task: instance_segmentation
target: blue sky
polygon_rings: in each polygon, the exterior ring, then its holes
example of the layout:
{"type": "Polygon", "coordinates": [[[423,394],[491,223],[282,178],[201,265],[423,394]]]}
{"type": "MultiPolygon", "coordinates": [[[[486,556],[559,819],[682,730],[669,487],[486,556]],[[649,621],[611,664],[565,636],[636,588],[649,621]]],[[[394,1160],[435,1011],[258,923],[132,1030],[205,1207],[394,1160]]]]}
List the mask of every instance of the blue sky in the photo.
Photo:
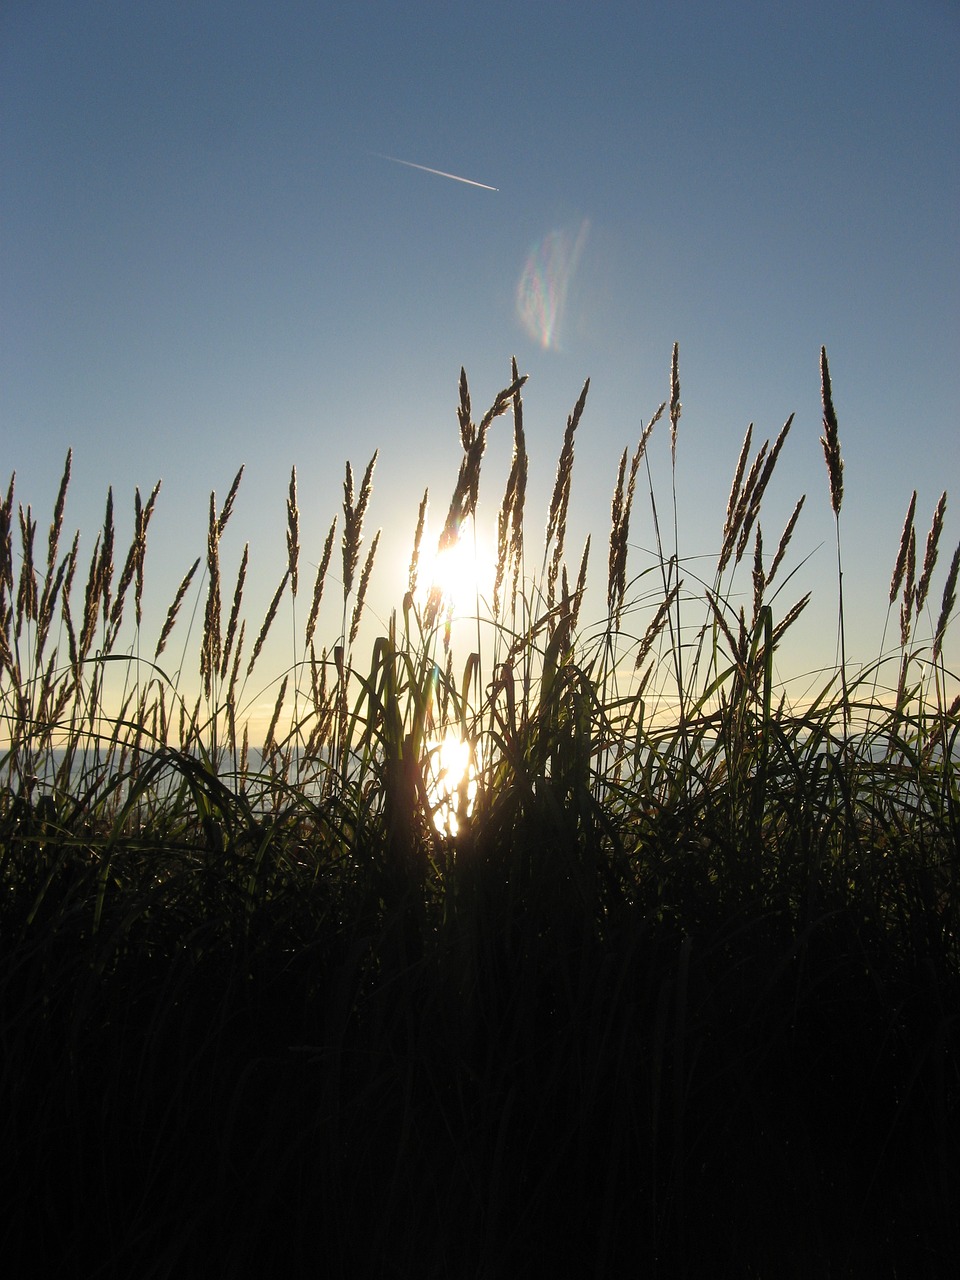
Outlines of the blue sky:
{"type": "MultiPolygon", "coordinates": [[[[224,556],[251,542],[251,590],[267,600],[284,562],[284,501],[291,464],[298,467],[304,558],[315,560],[340,498],[344,459],[359,469],[381,449],[369,525],[386,531],[372,600],[384,614],[399,599],[419,498],[427,483],[440,521],[460,462],[455,393],[462,364],[480,412],[508,380],[511,355],[529,376],[524,403],[532,467],[528,533],[536,551],[565,421],[586,376],[592,378],[574,480],[571,558],[590,529],[600,569],[618,457],[669,390],[670,350],[679,341],[683,407],[677,453],[681,554],[715,556],[731,476],[748,421],[763,440],[797,412],[763,526],[771,550],[798,495],[809,495],[792,547],[809,561],[794,583],[816,597],[788,660],[798,672],[834,658],[836,593],[832,521],[820,447],[819,348],[829,352],[846,474],[843,531],[850,653],[863,661],[877,656],[900,525],[914,486],[923,534],[941,489],[956,487],[960,390],[960,10],[949,0],[853,3],[483,4],[157,3],[11,0],[0,20],[0,472],[17,471],[19,499],[48,514],[67,446],[75,448],[74,484],[67,518],[91,547],[109,483],[129,529],[133,490],[164,478],[147,564],[148,597],[161,618],[178,580],[204,545],[207,496],[248,465],[224,556]],[[517,313],[519,284],[539,264],[565,301],[544,342],[517,313]],[[495,193],[390,162],[388,155],[497,187],[495,193]]],[[[485,511],[494,518],[510,453],[506,419],[489,453],[485,511]]],[[[650,514],[637,508],[633,573],[649,565],[650,514]]],[[[668,485],[667,431],[651,444],[657,485],[668,485]]],[[[960,529],[949,507],[941,556],[948,561],[960,529]]]]}

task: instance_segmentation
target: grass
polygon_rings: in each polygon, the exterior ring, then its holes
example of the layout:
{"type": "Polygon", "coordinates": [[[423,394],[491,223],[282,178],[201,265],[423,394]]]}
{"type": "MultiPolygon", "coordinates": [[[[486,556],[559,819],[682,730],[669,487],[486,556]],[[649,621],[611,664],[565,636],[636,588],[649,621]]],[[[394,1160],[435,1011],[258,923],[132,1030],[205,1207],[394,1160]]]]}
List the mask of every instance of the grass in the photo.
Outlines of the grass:
{"type": "Polygon", "coordinates": [[[959,1249],[958,703],[944,656],[960,558],[952,554],[928,640],[920,632],[931,606],[947,495],[938,506],[920,558],[913,495],[890,582],[888,620],[899,612],[899,648],[861,669],[847,665],[842,604],[840,436],[825,352],[821,355],[825,463],[837,533],[838,669],[802,708],[776,686],[774,653],[808,599],[781,601],[802,497],[770,556],[761,533],[761,503],[793,421],[754,454],[749,430],[735,469],[712,581],[681,578],[676,491],[658,503],[646,454],[665,413],[674,460],[682,408],[676,347],[668,397],[619,464],[611,506],[605,615],[584,624],[590,544],[567,565],[566,530],[576,443],[589,383],[567,420],[543,543],[532,547],[519,370],[478,423],[460,376],[461,463],[439,545],[469,535],[492,420],[512,414],[515,449],[498,519],[496,584],[489,607],[478,601],[463,657],[440,590],[420,580],[427,494],[421,503],[405,598],[364,659],[359,638],[377,542],[365,529],[377,455],[358,482],[346,465],[342,514],[328,529],[303,626],[296,473],[286,500],[287,565],[264,617],[246,622],[246,547],[235,577],[224,577],[219,553],[242,473],[220,508],[211,494],[206,551],[185,575],[154,646],[141,632],[146,538],[159,493],[135,497],[133,538],[117,574],[112,494],[85,574],[76,538],[62,549],[69,455],[42,553],[32,510],[15,505],[13,480],[0,506],[0,1068],[5,1211],[0,1248],[19,1274],[145,1277],[298,1275],[484,1277],[578,1273],[584,1276],[917,1277],[949,1275],[959,1249]],[[299,631],[260,752],[251,750],[244,721],[251,683],[282,605],[299,631]],[[655,562],[629,577],[630,522],[645,483],[658,540],[655,562]],[[164,667],[166,645],[178,634],[198,651],[198,694],[164,667]],[[461,742],[471,768],[438,783],[445,734],[461,742]],[[322,599],[338,588],[339,628],[318,644],[322,599]],[[199,636],[184,619],[196,597],[199,636]]]}

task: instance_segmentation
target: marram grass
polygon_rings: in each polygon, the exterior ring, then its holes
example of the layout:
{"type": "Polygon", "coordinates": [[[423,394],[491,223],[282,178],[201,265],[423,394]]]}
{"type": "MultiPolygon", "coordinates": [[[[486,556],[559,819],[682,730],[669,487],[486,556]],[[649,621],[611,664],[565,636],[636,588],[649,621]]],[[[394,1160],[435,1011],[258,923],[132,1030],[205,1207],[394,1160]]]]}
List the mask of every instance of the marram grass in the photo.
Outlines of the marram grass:
{"type": "Polygon", "coordinates": [[[2,1248],[16,1273],[94,1276],[477,1276],[580,1274],[584,1276],[948,1276],[960,1249],[958,860],[957,677],[946,662],[960,551],[937,586],[947,495],[924,536],[912,498],[894,559],[887,612],[899,611],[899,648],[863,668],[847,666],[842,602],[840,431],[825,352],[821,353],[826,498],[837,521],[838,670],[799,708],[776,683],[775,651],[809,601],[789,595],[791,544],[805,501],[766,539],[761,504],[794,420],[755,451],[751,428],[736,462],[712,579],[697,581],[681,566],[674,463],[683,445],[678,351],[674,347],[668,395],[613,471],[604,616],[589,625],[590,542],[567,558],[567,518],[587,382],[566,424],[544,535],[530,505],[519,369],[478,424],[461,374],[458,414],[462,459],[439,539],[445,548],[470,533],[491,422],[513,415],[513,458],[498,517],[495,590],[468,627],[452,623],[442,589],[424,578],[424,494],[402,602],[364,649],[366,597],[380,536],[367,530],[376,454],[357,483],[347,462],[341,511],[326,535],[312,587],[304,581],[296,472],[286,495],[286,564],[263,617],[247,611],[248,547],[235,571],[221,564],[221,543],[243,475],[209,504],[207,540],[168,607],[156,642],[142,634],[148,527],[163,500],[135,494],[132,543],[118,555],[112,493],[88,563],[64,536],[69,454],[43,549],[38,520],[9,487],[0,502],[0,1060],[6,1188],[2,1248]],[[658,503],[648,461],[662,414],[669,419],[672,493],[658,503]],[[288,671],[263,673],[267,637],[286,613],[296,636],[288,671]],[[659,552],[652,566],[631,568],[630,531],[648,502],[659,552]],[[266,685],[272,691],[269,724],[251,746],[247,708],[266,685]],[[172,643],[196,654],[195,677],[168,674],[172,643]],[[341,619],[324,637],[324,593],[341,619]]]}

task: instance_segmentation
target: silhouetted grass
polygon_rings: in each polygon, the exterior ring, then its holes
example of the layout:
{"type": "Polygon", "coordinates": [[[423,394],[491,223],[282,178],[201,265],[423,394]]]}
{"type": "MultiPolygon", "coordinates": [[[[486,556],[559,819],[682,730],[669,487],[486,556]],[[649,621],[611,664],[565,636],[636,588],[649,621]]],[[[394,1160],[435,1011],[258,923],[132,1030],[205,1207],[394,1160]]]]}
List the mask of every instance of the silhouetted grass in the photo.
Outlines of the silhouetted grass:
{"type": "MultiPolygon", "coordinates": [[[[953,554],[929,644],[916,636],[935,572],[946,498],[938,506],[918,567],[914,497],[903,528],[888,599],[900,612],[900,650],[861,670],[842,664],[802,708],[775,685],[774,651],[808,599],[779,601],[802,497],[770,556],[761,534],[761,503],[793,421],[752,456],[752,430],[738,458],[712,581],[682,578],[674,485],[668,530],[645,461],[654,429],[667,409],[674,461],[681,411],[676,348],[669,396],[619,462],[611,508],[605,616],[585,626],[589,543],[568,573],[565,538],[583,389],[564,433],[543,545],[525,546],[527,460],[518,369],[478,425],[461,376],[459,422],[463,459],[439,543],[468,535],[491,420],[512,412],[515,450],[499,516],[496,587],[490,608],[477,600],[475,651],[455,657],[443,594],[418,582],[427,496],[421,505],[406,597],[363,661],[358,639],[377,542],[364,528],[376,457],[357,488],[348,463],[342,504],[340,631],[318,649],[316,630],[338,531],[330,525],[290,670],[282,675],[262,753],[251,750],[244,724],[247,689],[287,594],[296,626],[301,547],[295,472],[287,494],[287,564],[247,658],[246,548],[235,576],[223,576],[219,547],[242,477],[210,509],[203,585],[187,572],[154,647],[141,634],[146,534],[158,495],[135,500],[133,540],[116,577],[113,495],[87,568],[61,545],[69,456],[42,558],[31,509],[15,508],[13,481],[0,506],[0,1061],[5,1189],[2,1251],[17,1275],[135,1276],[577,1276],[935,1277],[950,1274],[959,1250],[958,708],[943,655],[959,565],[953,554]],[[201,591],[198,698],[161,665],[191,591],[201,591]],[[629,578],[630,521],[645,481],[656,529],[658,557],[629,578]],[[445,734],[462,740],[472,768],[444,792],[437,778],[445,734]]],[[[821,356],[826,458],[839,561],[843,463],[826,355],[821,356]]]]}

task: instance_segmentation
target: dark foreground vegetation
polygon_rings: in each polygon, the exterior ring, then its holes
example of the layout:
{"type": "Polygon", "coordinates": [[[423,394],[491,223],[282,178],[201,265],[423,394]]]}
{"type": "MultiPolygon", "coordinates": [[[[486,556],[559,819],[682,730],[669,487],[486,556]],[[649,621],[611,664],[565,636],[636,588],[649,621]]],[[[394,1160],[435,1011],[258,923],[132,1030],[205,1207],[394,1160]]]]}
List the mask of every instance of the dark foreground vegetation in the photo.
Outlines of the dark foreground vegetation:
{"type": "MultiPolygon", "coordinates": [[[[337,531],[323,548],[300,653],[281,683],[262,755],[246,750],[243,692],[285,595],[296,605],[300,549],[295,476],[287,507],[288,566],[248,659],[244,647],[245,551],[228,610],[221,608],[220,544],[237,489],[210,512],[197,702],[163,668],[165,645],[198,567],[188,573],[149,661],[140,634],[146,532],[156,496],[135,503],[134,539],[116,577],[112,500],[83,582],[77,547],[59,549],[69,462],[41,558],[32,514],[14,506],[12,482],[0,510],[0,1136],[4,1190],[0,1251],[12,1274],[99,1277],[762,1277],[950,1277],[960,1256],[960,1025],[958,709],[943,651],[956,595],[957,553],[929,615],[945,499],[919,552],[911,502],[889,586],[901,643],[866,669],[842,663],[811,702],[793,707],[776,685],[774,651],[806,603],[776,604],[801,501],[770,557],[762,547],[760,504],[791,424],[752,458],[749,433],[736,469],[713,582],[686,581],[661,501],[654,566],[627,579],[630,514],[655,416],[620,467],[613,500],[605,619],[593,631],[580,624],[588,555],[568,579],[563,546],[574,448],[585,393],[567,423],[539,574],[523,544],[526,458],[517,370],[479,425],[461,381],[462,466],[440,544],[468,535],[489,424],[512,410],[515,454],[500,513],[497,583],[477,649],[459,668],[445,642],[444,599],[416,583],[424,503],[402,611],[361,664],[356,643],[377,540],[362,551],[373,467],[344,485],[340,630],[329,650],[313,640],[337,531]],[[445,788],[437,775],[442,740],[464,742],[471,768],[445,788]]],[[[824,453],[838,535],[844,476],[825,354],[822,358],[824,453]]],[[[680,411],[676,350],[663,427],[675,447],[680,411]]]]}

